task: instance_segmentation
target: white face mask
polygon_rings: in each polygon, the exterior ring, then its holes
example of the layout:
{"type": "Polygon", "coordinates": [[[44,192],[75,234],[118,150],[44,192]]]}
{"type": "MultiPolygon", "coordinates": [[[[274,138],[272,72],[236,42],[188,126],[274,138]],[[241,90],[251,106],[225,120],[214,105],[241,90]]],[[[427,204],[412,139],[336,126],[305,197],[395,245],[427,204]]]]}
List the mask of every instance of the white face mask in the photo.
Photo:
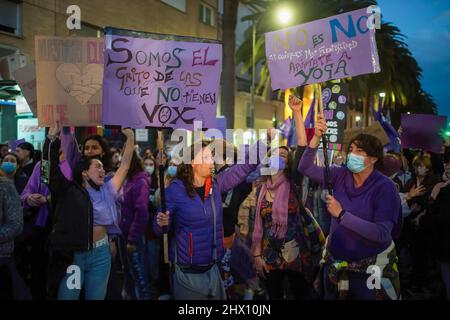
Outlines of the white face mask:
{"type": "Polygon", "coordinates": [[[426,167],[420,166],[418,167],[417,168],[417,172],[418,176],[424,177],[428,173],[428,169],[426,167]]]}
{"type": "Polygon", "coordinates": [[[450,171],[445,171],[443,174],[442,178],[444,182],[448,182],[446,181],[450,180],[450,171]]]}

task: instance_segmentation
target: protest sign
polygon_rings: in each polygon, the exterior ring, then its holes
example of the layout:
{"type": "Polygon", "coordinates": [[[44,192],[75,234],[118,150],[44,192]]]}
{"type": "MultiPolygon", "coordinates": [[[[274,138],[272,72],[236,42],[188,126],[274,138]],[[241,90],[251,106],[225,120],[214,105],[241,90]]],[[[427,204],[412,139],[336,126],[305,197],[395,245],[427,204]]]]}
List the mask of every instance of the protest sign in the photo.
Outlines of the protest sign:
{"type": "Polygon", "coordinates": [[[22,68],[18,69],[14,72],[14,76],[29,107],[34,116],[38,115],[37,114],[37,108],[36,85],[36,72],[34,64],[30,64],[22,68]]]}
{"type": "Polygon", "coordinates": [[[401,114],[401,121],[402,133],[400,137],[402,148],[418,148],[436,153],[440,153],[443,142],[443,138],[440,135],[441,131],[446,127],[447,121],[447,116],[442,116],[419,114],[401,114]]]}
{"type": "Polygon", "coordinates": [[[299,86],[371,73],[380,73],[380,67],[375,38],[375,29],[369,26],[373,16],[367,8],[353,11],[272,32],[265,33],[266,56],[271,78],[271,86],[273,90],[293,88],[299,86]]]}
{"type": "Polygon", "coordinates": [[[103,40],[98,38],[69,37],[71,38],[35,36],[37,94],[39,126],[50,126],[59,120],[61,126],[95,126],[101,124],[103,65],[103,40]]]}
{"type": "Polygon", "coordinates": [[[323,110],[328,129],[325,135],[327,139],[328,144],[327,148],[330,150],[342,150],[342,146],[344,137],[344,132],[346,125],[346,111],[348,91],[348,85],[343,83],[328,83],[322,87],[323,110]]]}
{"type": "Polygon", "coordinates": [[[167,36],[107,28],[105,39],[105,55],[103,97],[103,125],[118,125],[136,128],[155,127],[165,127],[189,129],[193,130],[194,120],[202,121],[204,128],[213,128],[216,123],[216,111],[219,94],[219,88],[222,63],[222,48],[220,44],[202,39],[173,36],[167,36]]]}

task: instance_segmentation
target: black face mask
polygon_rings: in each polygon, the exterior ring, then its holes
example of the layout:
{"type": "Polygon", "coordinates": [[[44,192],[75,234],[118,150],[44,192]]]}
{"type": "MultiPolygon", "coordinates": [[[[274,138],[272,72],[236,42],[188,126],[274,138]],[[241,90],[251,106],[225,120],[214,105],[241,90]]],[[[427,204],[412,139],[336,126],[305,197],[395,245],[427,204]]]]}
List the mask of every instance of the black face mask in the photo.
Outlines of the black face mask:
{"type": "Polygon", "coordinates": [[[91,187],[97,191],[101,190],[100,189],[100,185],[99,187],[96,183],[95,185],[95,182],[90,178],[89,177],[87,181],[91,187]]]}

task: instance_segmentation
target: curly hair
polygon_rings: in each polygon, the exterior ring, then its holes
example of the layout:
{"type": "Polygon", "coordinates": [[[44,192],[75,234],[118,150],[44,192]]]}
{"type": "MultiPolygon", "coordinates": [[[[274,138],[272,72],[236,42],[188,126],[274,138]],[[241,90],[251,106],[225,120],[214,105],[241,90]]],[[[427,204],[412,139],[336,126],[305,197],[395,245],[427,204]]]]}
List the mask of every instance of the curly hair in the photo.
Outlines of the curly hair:
{"type": "Polygon", "coordinates": [[[347,147],[347,155],[349,152],[350,148],[353,143],[359,148],[366,152],[367,156],[377,158],[377,162],[375,164],[375,169],[380,170],[383,168],[384,150],[383,146],[381,142],[377,137],[367,134],[359,134],[350,141],[347,147]]]}

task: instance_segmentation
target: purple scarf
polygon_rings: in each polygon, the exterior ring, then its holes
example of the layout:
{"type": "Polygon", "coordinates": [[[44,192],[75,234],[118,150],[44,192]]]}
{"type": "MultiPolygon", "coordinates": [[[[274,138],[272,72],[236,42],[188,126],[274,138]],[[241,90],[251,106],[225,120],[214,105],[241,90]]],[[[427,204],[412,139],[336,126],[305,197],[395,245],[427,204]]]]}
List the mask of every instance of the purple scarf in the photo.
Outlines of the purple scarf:
{"type": "Polygon", "coordinates": [[[272,209],[272,218],[271,233],[279,239],[283,239],[287,231],[288,217],[288,205],[290,189],[290,185],[289,181],[285,176],[283,172],[281,171],[274,176],[276,182],[272,183],[272,179],[268,179],[261,187],[260,193],[257,202],[255,218],[255,225],[253,233],[253,242],[252,240],[253,247],[260,246],[263,234],[263,229],[261,213],[261,209],[262,203],[266,196],[267,191],[276,190],[276,194],[273,200],[272,209]]]}

